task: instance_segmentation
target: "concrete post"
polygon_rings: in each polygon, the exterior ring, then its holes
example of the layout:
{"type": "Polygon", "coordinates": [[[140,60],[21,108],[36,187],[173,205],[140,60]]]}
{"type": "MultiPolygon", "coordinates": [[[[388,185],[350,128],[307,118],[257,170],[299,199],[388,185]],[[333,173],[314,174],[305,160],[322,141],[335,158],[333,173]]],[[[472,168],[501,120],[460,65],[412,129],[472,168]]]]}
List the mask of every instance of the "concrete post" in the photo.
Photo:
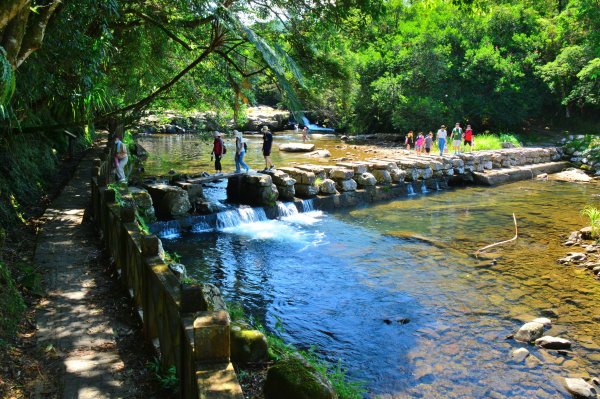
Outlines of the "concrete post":
{"type": "Polygon", "coordinates": [[[205,363],[229,363],[230,359],[230,333],[229,316],[226,311],[220,311],[212,312],[209,311],[205,312],[199,312],[194,322],[194,338],[195,358],[198,362],[205,363]]]}

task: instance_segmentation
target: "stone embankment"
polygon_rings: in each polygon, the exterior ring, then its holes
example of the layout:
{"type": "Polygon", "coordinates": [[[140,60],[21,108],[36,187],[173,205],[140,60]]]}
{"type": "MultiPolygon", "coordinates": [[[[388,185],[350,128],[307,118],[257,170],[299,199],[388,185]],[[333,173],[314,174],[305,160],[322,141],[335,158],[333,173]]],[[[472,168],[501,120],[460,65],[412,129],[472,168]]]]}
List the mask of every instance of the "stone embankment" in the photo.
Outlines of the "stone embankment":
{"type": "Polygon", "coordinates": [[[233,119],[227,118],[213,111],[195,113],[191,115],[183,115],[175,111],[165,111],[158,114],[150,112],[141,119],[139,126],[139,132],[151,134],[155,133],[168,134],[177,134],[194,133],[206,131],[238,129],[248,133],[258,132],[262,126],[267,126],[273,131],[277,131],[284,130],[287,126],[290,116],[289,111],[281,110],[266,106],[249,107],[246,112],[246,118],[244,123],[236,123],[233,119]]]}

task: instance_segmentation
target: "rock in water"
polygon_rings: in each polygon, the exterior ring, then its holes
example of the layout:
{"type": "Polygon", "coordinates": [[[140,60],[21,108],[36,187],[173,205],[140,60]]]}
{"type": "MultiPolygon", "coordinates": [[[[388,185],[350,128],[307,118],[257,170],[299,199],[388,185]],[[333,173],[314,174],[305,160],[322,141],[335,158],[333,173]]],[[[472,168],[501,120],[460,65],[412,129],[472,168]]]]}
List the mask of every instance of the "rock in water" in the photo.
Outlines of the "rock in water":
{"type": "Polygon", "coordinates": [[[514,362],[520,363],[524,361],[530,354],[530,353],[527,349],[523,348],[518,348],[520,349],[516,349],[511,352],[511,360],[516,361],[514,362]]]}
{"type": "Polygon", "coordinates": [[[593,179],[583,171],[578,169],[571,168],[559,173],[553,174],[549,176],[549,180],[565,181],[570,182],[588,182],[593,179]]]}
{"type": "Polygon", "coordinates": [[[309,152],[314,151],[316,145],[312,144],[292,143],[285,143],[287,144],[282,144],[279,146],[279,150],[285,152],[309,152]]]}
{"type": "Polygon", "coordinates": [[[534,322],[530,322],[525,324],[516,332],[514,336],[515,340],[522,342],[529,342],[533,341],[538,338],[539,338],[543,335],[544,327],[543,323],[534,322]]]}
{"type": "Polygon", "coordinates": [[[584,398],[597,399],[597,389],[593,386],[581,378],[565,378],[564,384],[567,391],[577,398],[584,398]]]}
{"type": "Polygon", "coordinates": [[[298,356],[290,356],[281,360],[274,365],[269,367],[264,387],[265,399],[333,399],[337,397],[330,383],[302,358],[298,356]]]}
{"type": "Polygon", "coordinates": [[[544,348],[549,349],[569,349],[571,346],[571,342],[568,340],[562,338],[549,336],[544,336],[535,340],[535,344],[544,348]]]}
{"type": "Polygon", "coordinates": [[[552,321],[549,318],[541,317],[533,320],[531,321],[534,322],[540,323],[542,324],[546,327],[550,327],[552,325],[552,321]]]}

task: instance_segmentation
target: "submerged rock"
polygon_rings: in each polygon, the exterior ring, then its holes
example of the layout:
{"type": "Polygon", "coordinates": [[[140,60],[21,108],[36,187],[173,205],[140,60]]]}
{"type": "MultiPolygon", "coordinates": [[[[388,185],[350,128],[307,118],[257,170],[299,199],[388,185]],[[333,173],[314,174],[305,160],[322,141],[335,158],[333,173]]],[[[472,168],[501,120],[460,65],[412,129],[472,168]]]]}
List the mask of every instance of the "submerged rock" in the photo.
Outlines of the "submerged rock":
{"type": "Polygon", "coordinates": [[[592,385],[587,382],[581,378],[565,378],[564,384],[567,391],[573,395],[577,398],[588,398],[593,399],[597,398],[597,389],[592,385]]]}
{"type": "Polygon", "coordinates": [[[291,356],[281,360],[277,363],[268,369],[267,375],[264,387],[265,399],[333,399],[337,397],[329,381],[317,372],[314,367],[309,364],[299,356],[291,356]]]}
{"type": "Polygon", "coordinates": [[[315,145],[314,144],[292,143],[285,143],[287,144],[283,144],[279,145],[279,150],[285,152],[309,152],[314,151],[315,147],[315,145]]]}
{"type": "Polygon", "coordinates": [[[589,182],[593,179],[583,171],[578,169],[570,168],[565,171],[550,175],[548,179],[550,180],[572,182],[589,182]]]}
{"type": "Polygon", "coordinates": [[[534,322],[530,322],[523,325],[514,335],[514,339],[521,342],[529,342],[533,341],[538,338],[539,338],[543,335],[544,327],[543,323],[534,322]]]}

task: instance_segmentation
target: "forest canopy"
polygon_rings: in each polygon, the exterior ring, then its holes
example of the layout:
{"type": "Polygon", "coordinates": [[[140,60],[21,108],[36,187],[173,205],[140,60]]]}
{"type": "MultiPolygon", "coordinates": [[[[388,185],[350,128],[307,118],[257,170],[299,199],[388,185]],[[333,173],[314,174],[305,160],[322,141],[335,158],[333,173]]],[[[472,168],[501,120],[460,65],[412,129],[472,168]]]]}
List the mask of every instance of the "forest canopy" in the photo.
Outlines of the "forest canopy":
{"type": "Polygon", "coordinates": [[[394,132],[432,127],[443,121],[467,121],[483,128],[515,128],[548,121],[593,120],[600,107],[600,0],[358,0],[305,2],[289,0],[258,1],[144,0],[7,0],[0,5],[0,129],[4,135],[26,130],[124,120],[132,124],[146,107],[184,110],[227,110],[239,117],[246,106],[260,103],[307,111],[351,132],[383,131],[394,132]]]}

